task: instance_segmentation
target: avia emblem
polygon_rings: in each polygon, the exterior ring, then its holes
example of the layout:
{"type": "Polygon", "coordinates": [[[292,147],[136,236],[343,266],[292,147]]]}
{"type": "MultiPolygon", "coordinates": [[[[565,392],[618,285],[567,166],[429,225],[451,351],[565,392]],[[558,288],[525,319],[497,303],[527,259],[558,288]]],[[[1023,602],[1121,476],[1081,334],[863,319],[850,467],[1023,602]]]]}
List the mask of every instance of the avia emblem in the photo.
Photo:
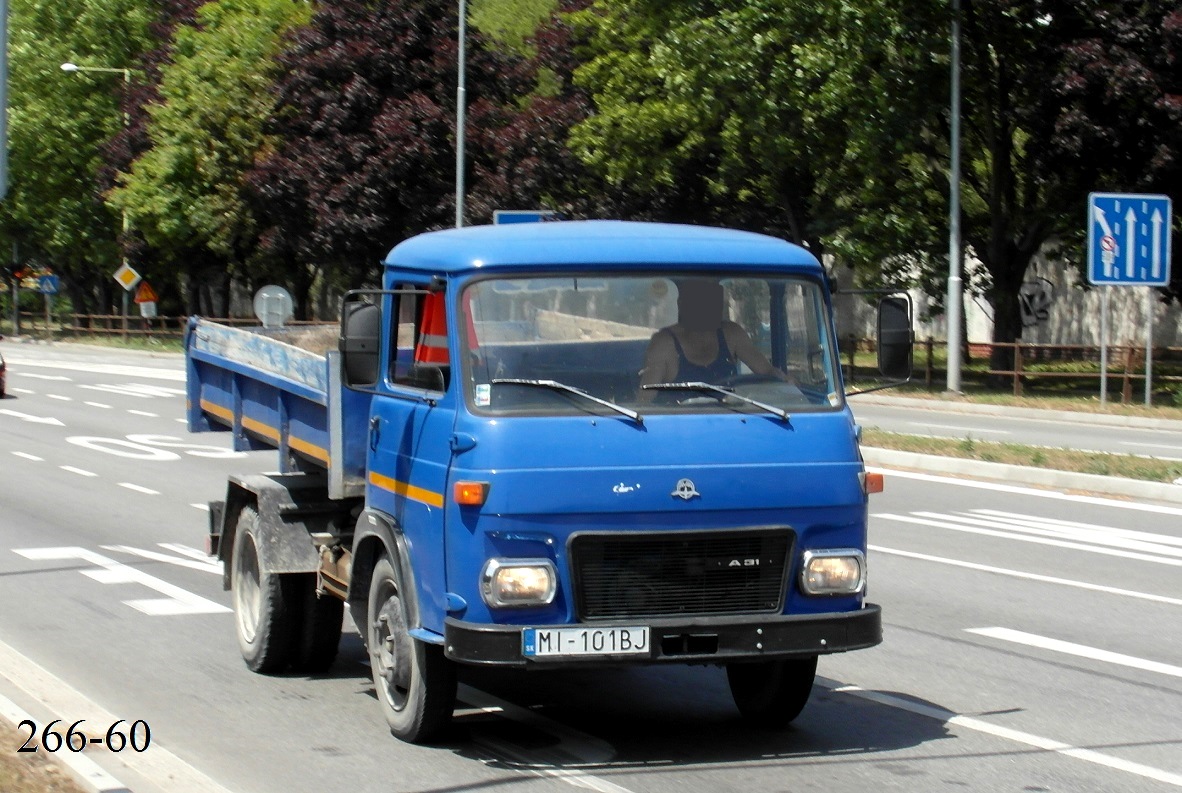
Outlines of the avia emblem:
{"type": "Polygon", "coordinates": [[[702,495],[697,491],[694,482],[686,477],[678,481],[674,490],[671,494],[672,496],[687,501],[700,496],[702,495]]]}

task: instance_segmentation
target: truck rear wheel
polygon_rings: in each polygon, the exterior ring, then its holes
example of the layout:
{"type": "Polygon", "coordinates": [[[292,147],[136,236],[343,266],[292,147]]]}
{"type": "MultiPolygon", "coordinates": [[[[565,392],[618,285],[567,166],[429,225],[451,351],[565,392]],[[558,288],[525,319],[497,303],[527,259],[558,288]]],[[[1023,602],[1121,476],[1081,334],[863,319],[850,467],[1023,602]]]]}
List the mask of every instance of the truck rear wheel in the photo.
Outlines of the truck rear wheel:
{"type": "Polygon", "coordinates": [[[332,665],[337,655],[340,643],[343,617],[343,601],[330,595],[318,596],[316,592],[316,574],[291,574],[284,577],[284,584],[289,585],[300,605],[299,628],[295,635],[291,665],[294,670],[314,674],[326,672],[332,665]]]}
{"type": "Polygon", "coordinates": [[[817,656],[806,658],[749,663],[732,663],[727,665],[727,676],[732,696],[743,718],[754,725],[767,728],[781,728],[792,722],[802,711],[811,694],[817,666],[817,656]]]}
{"type": "Polygon", "coordinates": [[[453,712],[457,684],[454,666],[445,658],[442,647],[415,640],[409,633],[407,594],[390,559],[383,556],[374,568],[368,596],[367,645],[373,679],[378,699],[391,732],[400,739],[414,743],[426,742],[437,736],[449,725],[453,712]]]}
{"type": "Polygon", "coordinates": [[[281,672],[290,664],[292,656],[292,638],[298,625],[298,608],[289,596],[279,574],[262,572],[259,557],[259,515],[254,505],[246,505],[238,514],[234,537],[231,567],[231,589],[237,636],[242,657],[252,671],[265,674],[281,672]]]}

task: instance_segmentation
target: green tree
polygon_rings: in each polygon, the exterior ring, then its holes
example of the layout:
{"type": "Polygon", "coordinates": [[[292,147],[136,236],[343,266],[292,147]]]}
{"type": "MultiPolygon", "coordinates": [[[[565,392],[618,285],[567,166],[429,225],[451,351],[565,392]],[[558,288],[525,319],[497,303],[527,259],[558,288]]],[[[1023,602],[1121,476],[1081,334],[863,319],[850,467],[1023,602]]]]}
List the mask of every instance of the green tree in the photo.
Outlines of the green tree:
{"type": "Polygon", "coordinates": [[[10,4],[10,193],[0,209],[0,237],[17,245],[20,257],[54,269],[62,277],[77,310],[91,311],[109,306],[114,283],[110,276],[121,260],[117,241],[121,226],[120,215],[105,204],[96,188],[102,144],[120,131],[124,119],[119,102],[126,87],[119,73],[63,72],[59,66],[66,61],[89,67],[123,68],[135,64],[137,56],[153,43],[147,29],[153,16],[145,0],[23,0],[10,4]]]}
{"type": "Polygon", "coordinates": [[[126,211],[135,229],[155,248],[171,255],[173,266],[184,266],[191,291],[229,265],[245,281],[250,282],[250,273],[242,267],[256,249],[257,227],[244,193],[243,174],[252,168],[259,152],[271,144],[263,132],[263,125],[271,117],[275,101],[269,89],[278,68],[275,58],[288,31],[309,21],[310,6],[297,0],[216,0],[198,8],[196,24],[177,28],[171,62],[161,69],[158,102],[149,105],[147,131],[151,146],[141,154],[110,196],[112,204],[126,211]]]}

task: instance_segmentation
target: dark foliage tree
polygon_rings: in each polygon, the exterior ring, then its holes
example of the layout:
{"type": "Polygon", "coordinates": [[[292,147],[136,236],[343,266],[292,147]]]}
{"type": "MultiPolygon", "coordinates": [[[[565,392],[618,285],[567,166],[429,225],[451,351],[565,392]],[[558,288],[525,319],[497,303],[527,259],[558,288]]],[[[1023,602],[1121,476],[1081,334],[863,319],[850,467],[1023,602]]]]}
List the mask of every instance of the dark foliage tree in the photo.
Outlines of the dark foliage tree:
{"type": "MultiPolygon", "coordinates": [[[[320,6],[280,59],[283,73],[277,85],[278,107],[270,128],[280,142],[262,158],[249,178],[263,231],[260,239],[274,275],[292,285],[304,310],[313,281],[323,268],[328,277],[350,285],[373,279],[378,261],[399,241],[418,232],[453,225],[455,208],[455,122],[457,70],[456,3],[435,0],[386,3],[345,0],[320,6]]],[[[515,99],[527,92],[529,73],[519,58],[492,53],[471,29],[467,45],[467,122],[473,138],[467,146],[469,174],[480,175],[490,170],[486,131],[502,127],[515,99]]],[[[487,221],[487,187],[469,176],[468,191],[469,219],[487,221]]]]}

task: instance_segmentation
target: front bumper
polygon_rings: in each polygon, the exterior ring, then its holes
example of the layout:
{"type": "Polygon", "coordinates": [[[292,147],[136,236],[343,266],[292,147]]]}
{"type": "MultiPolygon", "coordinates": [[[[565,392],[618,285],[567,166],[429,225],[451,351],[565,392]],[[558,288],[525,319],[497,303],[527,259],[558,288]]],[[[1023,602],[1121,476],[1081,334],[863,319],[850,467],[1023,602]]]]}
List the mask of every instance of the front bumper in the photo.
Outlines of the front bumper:
{"type": "Polygon", "coordinates": [[[523,654],[523,626],[476,624],[450,618],[445,621],[445,650],[447,657],[460,663],[514,667],[584,666],[663,663],[724,663],[819,655],[866,648],[882,643],[881,607],[867,604],[859,611],[801,615],[733,616],[629,621],[543,627],[607,628],[615,626],[647,625],[650,629],[651,649],[646,655],[542,658],[527,658],[523,654]]]}

